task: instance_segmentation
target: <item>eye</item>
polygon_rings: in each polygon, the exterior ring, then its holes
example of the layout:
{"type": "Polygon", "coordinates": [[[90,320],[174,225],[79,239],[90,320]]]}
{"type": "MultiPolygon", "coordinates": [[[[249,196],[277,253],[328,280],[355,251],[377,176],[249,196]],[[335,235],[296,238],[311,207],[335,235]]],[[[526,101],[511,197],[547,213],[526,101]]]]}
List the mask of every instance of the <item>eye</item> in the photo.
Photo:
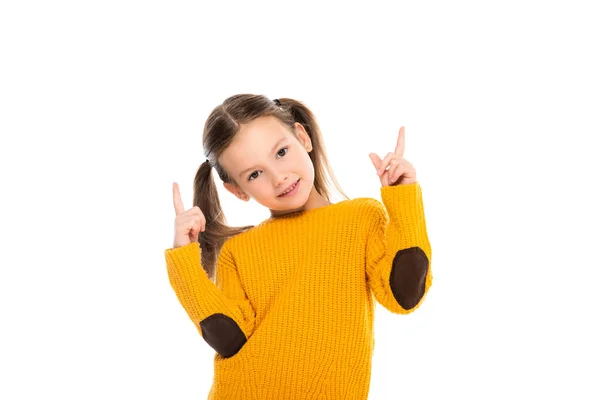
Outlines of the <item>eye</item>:
{"type": "MultiPolygon", "coordinates": [[[[287,154],[288,148],[289,147],[283,147],[285,148],[281,148],[277,153],[279,155],[283,149],[286,152],[280,155],[282,156],[286,154],[287,154]]],[[[255,179],[250,179],[259,171],[254,171],[253,173],[249,175],[248,180],[249,181],[251,181],[255,179]]],[[[256,177],[258,177],[257,175],[256,177]]]]}

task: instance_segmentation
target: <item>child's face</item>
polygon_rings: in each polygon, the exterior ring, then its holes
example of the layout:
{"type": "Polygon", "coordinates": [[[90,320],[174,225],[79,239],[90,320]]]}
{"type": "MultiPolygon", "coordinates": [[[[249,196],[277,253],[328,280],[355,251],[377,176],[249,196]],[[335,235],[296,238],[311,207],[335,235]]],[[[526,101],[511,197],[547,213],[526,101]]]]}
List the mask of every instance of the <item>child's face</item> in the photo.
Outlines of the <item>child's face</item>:
{"type": "Polygon", "coordinates": [[[224,183],[225,188],[244,201],[250,196],[261,204],[273,210],[287,210],[301,208],[308,200],[312,190],[314,179],[314,168],[309,156],[308,151],[312,149],[310,139],[301,124],[296,123],[295,134],[290,132],[289,128],[274,117],[268,116],[258,118],[242,126],[234,140],[218,159],[220,163],[237,184],[224,183]],[[281,193],[300,178],[299,186],[295,195],[288,197],[278,197],[281,193]]]}

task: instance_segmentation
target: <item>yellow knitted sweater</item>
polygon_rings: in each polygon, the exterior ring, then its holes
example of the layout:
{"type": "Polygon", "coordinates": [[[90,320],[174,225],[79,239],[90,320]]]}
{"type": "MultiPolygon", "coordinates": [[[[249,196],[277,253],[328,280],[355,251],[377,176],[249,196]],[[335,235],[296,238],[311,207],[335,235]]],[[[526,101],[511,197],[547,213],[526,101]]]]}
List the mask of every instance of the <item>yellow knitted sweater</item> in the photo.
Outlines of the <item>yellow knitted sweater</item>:
{"type": "Polygon", "coordinates": [[[253,228],[228,239],[219,253],[214,283],[200,265],[200,248],[198,242],[165,251],[169,281],[183,307],[205,341],[215,349],[213,381],[208,400],[324,399],[363,400],[368,398],[374,342],[374,298],[392,313],[406,314],[418,308],[431,284],[431,249],[427,234],[421,190],[418,182],[413,184],[381,187],[382,203],[372,198],[358,198],[266,220],[253,228]]]}

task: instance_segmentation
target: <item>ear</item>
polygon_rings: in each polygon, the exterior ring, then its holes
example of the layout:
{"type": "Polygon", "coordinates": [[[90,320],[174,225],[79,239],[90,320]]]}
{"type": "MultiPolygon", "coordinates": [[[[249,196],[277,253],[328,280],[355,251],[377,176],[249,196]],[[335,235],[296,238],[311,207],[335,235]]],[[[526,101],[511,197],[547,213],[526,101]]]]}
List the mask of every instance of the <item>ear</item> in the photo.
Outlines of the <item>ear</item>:
{"type": "Polygon", "coordinates": [[[312,145],[311,140],[308,134],[301,123],[295,122],[294,125],[296,135],[300,142],[307,151],[309,153],[312,149],[312,145]]]}
{"type": "Polygon", "coordinates": [[[249,196],[242,191],[238,186],[230,183],[224,182],[223,183],[224,187],[230,192],[240,199],[240,200],[247,201],[249,200],[249,196]]]}

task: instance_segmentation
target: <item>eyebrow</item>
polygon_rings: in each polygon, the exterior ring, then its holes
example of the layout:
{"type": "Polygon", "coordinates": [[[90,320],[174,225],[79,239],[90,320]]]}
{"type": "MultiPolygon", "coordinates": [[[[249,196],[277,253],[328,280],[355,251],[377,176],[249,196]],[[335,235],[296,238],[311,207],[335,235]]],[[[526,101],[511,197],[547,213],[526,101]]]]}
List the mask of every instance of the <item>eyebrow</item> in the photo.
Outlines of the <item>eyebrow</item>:
{"type": "MultiPolygon", "coordinates": [[[[273,153],[281,143],[287,140],[287,137],[283,137],[274,145],[271,151],[271,153],[273,153]]],[[[246,169],[239,174],[239,178],[240,177],[251,170],[255,168],[257,166],[253,166],[251,167],[246,169]]]]}

